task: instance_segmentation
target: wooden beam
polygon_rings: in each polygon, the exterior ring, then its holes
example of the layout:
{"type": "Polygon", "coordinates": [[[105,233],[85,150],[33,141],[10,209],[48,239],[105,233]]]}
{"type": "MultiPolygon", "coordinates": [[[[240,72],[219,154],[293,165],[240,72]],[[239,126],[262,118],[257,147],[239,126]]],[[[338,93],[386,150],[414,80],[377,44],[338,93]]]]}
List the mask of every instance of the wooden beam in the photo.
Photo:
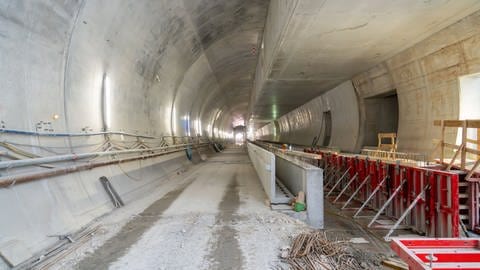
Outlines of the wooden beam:
{"type": "Polygon", "coordinates": [[[390,137],[396,137],[396,133],[378,133],[379,138],[380,137],[385,137],[383,138],[390,137]]]}
{"type": "Polygon", "coordinates": [[[467,143],[476,144],[478,143],[478,141],[474,139],[467,138],[467,143]]]}
{"type": "Polygon", "coordinates": [[[443,143],[444,146],[451,149],[458,149],[462,146],[460,145],[459,145],[448,143],[443,143]]]}
{"type": "Polygon", "coordinates": [[[465,152],[471,153],[469,154],[480,155],[480,151],[475,149],[467,148],[466,147],[465,152]]]}
{"type": "Polygon", "coordinates": [[[434,120],[434,126],[441,126],[442,124],[443,123],[445,127],[457,127],[459,128],[463,126],[463,123],[467,121],[468,120],[434,120]]]}
{"type": "Polygon", "coordinates": [[[466,123],[467,128],[480,128],[480,120],[474,119],[472,120],[434,120],[433,122],[434,126],[441,126],[443,121],[444,126],[447,127],[459,127],[457,128],[463,127],[463,124],[466,123]]]}
{"type": "Polygon", "coordinates": [[[467,127],[470,128],[478,128],[476,129],[480,128],[480,120],[466,120],[467,122],[467,127]]]}
{"type": "Polygon", "coordinates": [[[408,264],[405,263],[401,261],[395,260],[391,258],[385,260],[383,260],[382,263],[385,266],[391,269],[400,270],[408,270],[408,264]]]}
{"type": "Polygon", "coordinates": [[[450,170],[454,164],[455,161],[458,156],[459,153],[462,152],[463,152],[464,144],[462,144],[454,155],[446,169],[446,170],[450,170]]]}
{"type": "Polygon", "coordinates": [[[475,171],[480,165],[480,159],[476,161],[476,162],[467,175],[465,179],[466,180],[468,181],[472,176],[475,172],[475,171]]]}

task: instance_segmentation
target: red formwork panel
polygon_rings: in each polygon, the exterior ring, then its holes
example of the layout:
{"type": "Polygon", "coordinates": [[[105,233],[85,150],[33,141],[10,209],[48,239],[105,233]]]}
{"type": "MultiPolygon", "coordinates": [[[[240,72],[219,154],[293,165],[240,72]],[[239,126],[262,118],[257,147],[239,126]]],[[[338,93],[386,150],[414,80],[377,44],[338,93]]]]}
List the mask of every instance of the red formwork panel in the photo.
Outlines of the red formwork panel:
{"type": "MultiPolygon", "coordinates": [[[[374,210],[379,210],[398,188],[398,191],[385,209],[384,215],[396,219],[400,218],[410,205],[416,202],[413,208],[402,223],[420,234],[435,237],[459,237],[459,175],[453,172],[442,171],[425,168],[404,165],[361,157],[316,151],[324,157],[326,166],[336,170],[342,174],[347,172],[348,176],[336,188],[341,191],[348,183],[350,191],[357,190],[365,179],[369,176],[369,181],[362,187],[354,199],[364,203],[377,186],[381,184],[380,188],[367,205],[374,210]],[[353,182],[348,180],[356,177],[353,182]],[[418,195],[423,192],[423,196],[418,195]],[[421,198],[416,200],[417,196],[421,198]]],[[[339,174],[335,179],[341,178],[339,174]]]]}
{"type": "Polygon", "coordinates": [[[397,254],[403,260],[408,264],[410,270],[425,270],[429,269],[436,270],[480,269],[480,239],[462,238],[413,238],[409,239],[401,238],[392,238],[391,247],[397,254]]]}
{"type": "MultiPolygon", "coordinates": [[[[419,200],[414,209],[410,213],[407,217],[407,223],[411,226],[413,230],[421,234],[430,235],[430,230],[426,227],[430,227],[430,219],[427,220],[427,216],[430,214],[429,209],[430,207],[428,201],[430,197],[428,189],[425,192],[425,196],[419,200]]],[[[428,175],[424,169],[415,167],[407,167],[407,170],[411,172],[407,175],[409,176],[406,180],[406,196],[405,194],[406,206],[411,204],[419,194],[423,192],[429,182],[428,175]]]]}
{"type": "Polygon", "coordinates": [[[355,166],[355,170],[358,174],[356,179],[352,188],[352,190],[356,190],[359,188],[363,191],[358,194],[365,196],[363,198],[364,201],[366,199],[365,194],[366,196],[366,191],[367,187],[365,186],[360,187],[362,182],[364,181],[368,174],[368,170],[367,163],[364,159],[358,159],[357,157],[355,166]]]}
{"type": "Polygon", "coordinates": [[[432,193],[432,197],[431,201],[432,207],[430,207],[430,216],[433,223],[431,227],[435,230],[435,234],[450,237],[459,237],[459,194],[458,190],[459,176],[458,174],[441,171],[432,171],[431,177],[432,193]]]}

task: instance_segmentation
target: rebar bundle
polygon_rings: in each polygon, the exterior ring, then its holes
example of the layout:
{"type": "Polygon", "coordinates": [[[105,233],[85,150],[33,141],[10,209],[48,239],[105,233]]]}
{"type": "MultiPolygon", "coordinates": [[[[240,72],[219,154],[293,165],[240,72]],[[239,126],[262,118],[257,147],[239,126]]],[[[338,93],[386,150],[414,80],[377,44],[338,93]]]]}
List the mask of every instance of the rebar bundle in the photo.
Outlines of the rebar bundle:
{"type": "Polygon", "coordinates": [[[364,268],[360,261],[358,261],[358,253],[349,245],[347,241],[329,240],[324,232],[313,232],[311,233],[302,233],[295,237],[292,244],[287,260],[292,270],[326,270],[349,269],[362,269],[364,268]]]}

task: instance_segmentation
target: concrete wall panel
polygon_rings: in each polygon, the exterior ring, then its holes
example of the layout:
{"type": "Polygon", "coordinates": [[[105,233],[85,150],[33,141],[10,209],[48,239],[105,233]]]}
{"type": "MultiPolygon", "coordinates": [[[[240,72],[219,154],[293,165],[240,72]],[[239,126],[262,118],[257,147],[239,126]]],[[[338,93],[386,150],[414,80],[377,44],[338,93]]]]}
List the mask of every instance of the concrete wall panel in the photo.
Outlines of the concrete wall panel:
{"type": "MultiPolygon", "coordinates": [[[[319,143],[323,142],[323,138],[325,137],[323,125],[324,125],[324,112],[330,111],[332,116],[332,134],[329,146],[338,147],[344,151],[358,151],[357,145],[359,137],[359,108],[356,93],[350,80],[322,95],[316,98],[278,119],[280,130],[280,137],[274,141],[304,145],[310,145],[315,137],[319,136],[319,143]]],[[[271,133],[271,126],[264,126],[257,135],[257,139],[266,140],[272,139],[271,133]]]]}
{"type": "Polygon", "coordinates": [[[257,174],[266,193],[271,203],[280,203],[275,199],[276,191],[276,178],[275,174],[276,170],[275,159],[275,155],[272,153],[262,148],[251,143],[247,143],[248,154],[257,174]]]}
{"type": "MultiPolygon", "coordinates": [[[[479,47],[478,41],[480,36],[480,13],[477,12],[444,29],[413,46],[387,60],[378,66],[388,66],[388,73],[393,79],[392,89],[396,89],[398,94],[400,115],[398,133],[398,146],[400,151],[410,151],[430,154],[434,146],[431,139],[440,137],[440,129],[433,127],[433,119],[457,119],[459,107],[459,88],[458,77],[463,75],[480,72],[477,60],[480,56],[479,51],[474,48],[479,47]]],[[[376,86],[372,82],[375,78],[369,70],[354,77],[353,82],[361,98],[383,93],[389,90],[382,87],[376,86]]]]}
{"type": "Polygon", "coordinates": [[[174,174],[188,169],[193,164],[186,159],[185,153],[181,152],[172,155],[96,168],[91,170],[13,186],[7,189],[0,189],[0,203],[10,207],[2,207],[0,227],[0,252],[13,262],[19,263],[41,250],[56,242],[57,238],[47,235],[62,235],[75,232],[95,218],[112,211],[113,206],[99,179],[102,175],[107,177],[124,202],[128,204],[144,196],[162,184],[174,174]]]}

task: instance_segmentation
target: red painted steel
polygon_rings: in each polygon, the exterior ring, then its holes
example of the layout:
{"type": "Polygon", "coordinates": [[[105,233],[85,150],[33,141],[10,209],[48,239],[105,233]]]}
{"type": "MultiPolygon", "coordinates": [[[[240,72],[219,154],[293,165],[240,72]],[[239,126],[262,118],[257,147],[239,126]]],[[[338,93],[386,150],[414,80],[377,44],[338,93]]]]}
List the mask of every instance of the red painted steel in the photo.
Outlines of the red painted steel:
{"type": "Polygon", "coordinates": [[[431,239],[423,238],[408,239],[396,238],[392,238],[391,247],[398,255],[403,260],[409,265],[409,270],[423,270],[430,269],[434,270],[461,269],[480,269],[480,240],[468,238],[435,238],[431,239]]]}
{"type": "MultiPolygon", "coordinates": [[[[305,149],[306,152],[321,154],[324,158],[324,165],[342,172],[349,168],[348,175],[335,189],[341,191],[356,173],[357,176],[345,193],[347,197],[357,189],[367,176],[371,176],[366,185],[362,187],[354,199],[361,202],[365,202],[378,185],[387,177],[382,186],[369,203],[368,207],[373,210],[379,210],[402,182],[406,180],[404,185],[384,211],[384,216],[398,220],[407,209],[423,190],[427,188],[424,197],[418,201],[412,210],[406,217],[402,224],[407,226],[420,234],[432,237],[459,237],[460,233],[459,204],[459,174],[455,172],[437,170],[429,168],[418,167],[371,159],[361,156],[345,155],[334,153],[325,152],[317,150],[305,149]]],[[[477,207],[479,203],[471,202],[477,207]]]]}
{"type": "Polygon", "coordinates": [[[469,218],[469,224],[468,224],[470,229],[477,232],[477,233],[480,232],[480,195],[479,197],[480,191],[480,178],[471,178],[468,180],[468,196],[469,218]]]}

